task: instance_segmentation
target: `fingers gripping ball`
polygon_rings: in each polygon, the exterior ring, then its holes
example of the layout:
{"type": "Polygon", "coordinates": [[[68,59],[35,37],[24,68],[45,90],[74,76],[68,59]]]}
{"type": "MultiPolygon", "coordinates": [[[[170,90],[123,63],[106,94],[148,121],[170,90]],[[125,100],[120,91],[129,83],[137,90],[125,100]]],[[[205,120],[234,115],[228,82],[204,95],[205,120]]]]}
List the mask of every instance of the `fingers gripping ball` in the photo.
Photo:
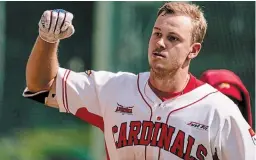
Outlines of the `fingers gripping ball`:
{"type": "Polygon", "coordinates": [[[75,30],[72,24],[73,16],[73,14],[62,9],[56,9],[54,10],[48,10],[43,13],[39,22],[39,36],[45,41],[51,43],[55,43],[60,40],[67,38],[68,38],[74,34],[75,30]]]}

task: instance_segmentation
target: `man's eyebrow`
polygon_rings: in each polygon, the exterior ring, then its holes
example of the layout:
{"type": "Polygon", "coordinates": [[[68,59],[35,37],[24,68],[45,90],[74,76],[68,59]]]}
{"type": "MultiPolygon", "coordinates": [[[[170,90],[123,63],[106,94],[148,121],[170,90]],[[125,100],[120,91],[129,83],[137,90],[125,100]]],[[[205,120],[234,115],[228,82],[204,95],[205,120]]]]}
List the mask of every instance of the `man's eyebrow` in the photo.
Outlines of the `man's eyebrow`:
{"type": "Polygon", "coordinates": [[[154,29],[162,31],[161,30],[161,29],[157,27],[154,27],[154,29]]]}

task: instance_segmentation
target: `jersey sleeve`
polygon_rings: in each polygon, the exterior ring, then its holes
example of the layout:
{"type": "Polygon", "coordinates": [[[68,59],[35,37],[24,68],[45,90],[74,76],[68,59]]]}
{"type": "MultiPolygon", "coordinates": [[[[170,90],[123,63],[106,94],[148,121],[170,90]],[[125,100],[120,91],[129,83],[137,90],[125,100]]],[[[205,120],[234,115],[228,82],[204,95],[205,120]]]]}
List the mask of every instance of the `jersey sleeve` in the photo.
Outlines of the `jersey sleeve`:
{"type": "Polygon", "coordinates": [[[55,80],[56,86],[55,92],[51,91],[43,91],[36,93],[32,93],[26,89],[23,94],[23,96],[45,104],[52,99],[51,105],[54,105],[54,101],[57,104],[60,112],[72,113],[74,115],[84,120],[101,129],[103,128],[103,120],[102,109],[100,103],[99,95],[104,87],[116,74],[111,72],[99,71],[95,71],[89,70],[85,72],[80,73],[74,72],[70,70],[62,68],[59,68],[57,76],[55,80]]]}
{"type": "Polygon", "coordinates": [[[215,146],[215,153],[219,160],[255,160],[256,158],[256,137],[254,132],[252,129],[243,117],[237,106],[233,105],[235,106],[230,107],[231,111],[226,111],[231,113],[229,115],[225,115],[220,122],[220,126],[219,130],[217,134],[215,146]]]}

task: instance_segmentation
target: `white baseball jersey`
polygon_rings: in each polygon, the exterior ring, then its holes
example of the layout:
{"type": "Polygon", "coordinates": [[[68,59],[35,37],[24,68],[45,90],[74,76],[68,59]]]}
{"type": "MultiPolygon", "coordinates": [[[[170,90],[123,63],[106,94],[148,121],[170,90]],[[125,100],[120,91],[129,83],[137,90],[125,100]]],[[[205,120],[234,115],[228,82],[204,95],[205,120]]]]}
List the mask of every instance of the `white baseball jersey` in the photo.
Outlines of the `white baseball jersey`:
{"type": "MultiPolygon", "coordinates": [[[[256,144],[256,138],[255,134],[243,117],[236,105],[228,98],[209,85],[205,84],[197,86],[197,80],[191,74],[189,84],[189,89],[186,93],[168,100],[162,101],[152,90],[148,84],[149,73],[147,72],[136,75],[130,73],[122,72],[114,73],[102,71],[89,71],[82,73],[76,73],[72,71],[60,68],[56,80],[56,96],[51,94],[45,99],[46,101],[55,100],[59,107],[60,112],[65,112],[70,113],[101,129],[104,133],[106,146],[108,155],[108,159],[115,160],[209,160],[255,160],[256,144]]],[[[43,91],[39,93],[31,93],[26,89],[23,96],[38,100],[34,97],[47,93],[43,91]]]]}

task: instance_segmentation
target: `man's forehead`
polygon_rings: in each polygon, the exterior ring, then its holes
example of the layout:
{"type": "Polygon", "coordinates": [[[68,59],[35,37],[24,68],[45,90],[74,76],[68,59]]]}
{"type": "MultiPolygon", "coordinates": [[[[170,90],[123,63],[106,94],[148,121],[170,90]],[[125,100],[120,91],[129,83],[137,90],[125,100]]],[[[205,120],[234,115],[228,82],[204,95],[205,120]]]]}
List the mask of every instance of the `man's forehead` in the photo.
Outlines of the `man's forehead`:
{"type": "Polygon", "coordinates": [[[192,27],[192,22],[190,17],[181,15],[173,15],[167,14],[163,15],[164,14],[160,15],[159,16],[156,21],[155,23],[155,27],[162,29],[160,28],[163,27],[167,27],[182,28],[187,29],[185,28],[189,29],[192,27]]]}

